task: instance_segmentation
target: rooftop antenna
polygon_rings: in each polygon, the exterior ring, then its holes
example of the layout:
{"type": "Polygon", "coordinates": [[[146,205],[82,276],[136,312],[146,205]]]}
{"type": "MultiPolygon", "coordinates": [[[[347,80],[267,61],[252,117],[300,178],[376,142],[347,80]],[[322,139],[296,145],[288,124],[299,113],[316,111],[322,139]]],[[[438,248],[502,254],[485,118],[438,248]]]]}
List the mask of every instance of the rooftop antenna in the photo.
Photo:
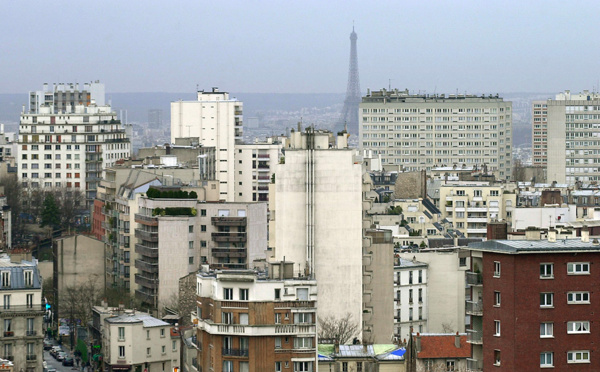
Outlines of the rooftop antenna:
{"type": "Polygon", "coordinates": [[[388,79],[388,90],[392,91],[391,90],[391,80],[393,79],[388,79]]]}

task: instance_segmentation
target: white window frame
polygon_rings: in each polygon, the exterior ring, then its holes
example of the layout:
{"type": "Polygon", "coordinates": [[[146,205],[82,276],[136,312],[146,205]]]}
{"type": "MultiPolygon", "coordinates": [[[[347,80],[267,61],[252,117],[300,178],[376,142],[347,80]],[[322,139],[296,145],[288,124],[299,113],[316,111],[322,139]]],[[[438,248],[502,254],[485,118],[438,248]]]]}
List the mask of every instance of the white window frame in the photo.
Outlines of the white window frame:
{"type": "Polygon", "coordinates": [[[589,334],[590,332],[590,322],[588,321],[570,321],[568,322],[567,323],[567,334],[589,334]]]}
{"type": "Polygon", "coordinates": [[[567,292],[567,303],[570,304],[590,304],[590,293],[587,291],[575,291],[573,292],[567,292]]]}
{"type": "Polygon", "coordinates": [[[497,278],[499,278],[501,274],[501,265],[500,261],[494,261],[494,272],[493,276],[497,278]]]}
{"type": "Polygon", "coordinates": [[[553,279],[554,277],[553,263],[540,263],[540,279],[553,279]]]}
{"type": "Polygon", "coordinates": [[[567,265],[567,274],[570,275],[589,275],[590,273],[590,263],[588,262],[569,262],[567,265]]]}
{"type": "Polygon", "coordinates": [[[495,320],[494,323],[495,327],[495,331],[494,336],[499,337],[500,337],[501,333],[501,322],[499,320],[495,320]]]}
{"type": "Polygon", "coordinates": [[[239,300],[242,301],[248,301],[249,299],[249,289],[247,288],[240,288],[239,291],[239,300]]]}
{"type": "Polygon", "coordinates": [[[121,341],[125,341],[125,327],[118,327],[118,340],[121,341]]]}
{"type": "Polygon", "coordinates": [[[553,362],[554,360],[553,356],[553,352],[541,352],[540,355],[540,367],[544,368],[545,367],[552,367],[554,366],[553,362]]]}
{"type": "Polygon", "coordinates": [[[494,352],[494,363],[493,361],[494,366],[500,366],[501,364],[501,350],[495,349],[494,352]]]}
{"type": "Polygon", "coordinates": [[[223,288],[223,299],[226,300],[233,300],[233,288],[223,288]]]}
{"type": "Polygon", "coordinates": [[[553,322],[543,322],[541,323],[540,324],[540,338],[553,338],[553,322]]]}
{"type": "Polygon", "coordinates": [[[494,306],[496,307],[500,307],[501,305],[501,292],[499,291],[495,291],[494,294],[494,306]]]}
{"type": "Polygon", "coordinates": [[[568,351],[567,356],[567,363],[569,364],[582,363],[590,363],[590,354],[589,350],[575,350],[573,351],[568,351]]]}
{"type": "Polygon", "coordinates": [[[120,359],[124,359],[126,357],[125,354],[125,346],[119,346],[119,357],[120,359]]]}
{"type": "Polygon", "coordinates": [[[553,297],[554,293],[550,292],[543,292],[541,293],[540,294],[540,308],[553,308],[554,306],[553,302],[553,297]]]}

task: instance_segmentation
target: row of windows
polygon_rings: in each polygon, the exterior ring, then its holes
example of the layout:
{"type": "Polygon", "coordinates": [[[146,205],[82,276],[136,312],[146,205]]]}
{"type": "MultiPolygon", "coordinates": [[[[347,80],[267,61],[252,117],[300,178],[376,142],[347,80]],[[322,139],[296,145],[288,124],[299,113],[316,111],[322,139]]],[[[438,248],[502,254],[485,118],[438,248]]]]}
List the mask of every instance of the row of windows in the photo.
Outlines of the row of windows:
{"type": "MultiPolygon", "coordinates": [[[[567,275],[590,275],[590,262],[571,262],[567,264],[567,275]]],[[[540,278],[545,279],[550,279],[554,278],[554,263],[540,263],[540,278]]],[[[501,261],[494,261],[494,277],[499,278],[501,274],[501,261]]]]}
{"type": "MultiPolygon", "coordinates": [[[[590,293],[586,291],[578,291],[574,292],[567,292],[567,304],[590,304],[590,293]]],[[[540,307],[553,307],[553,293],[540,293],[540,307]]],[[[501,307],[501,292],[495,290],[494,295],[494,307],[501,307]]]]}
{"type": "MultiPolygon", "coordinates": [[[[66,173],[66,178],[80,178],[80,173],[66,173]]],[[[31,177],[29,178],[40,178],[39,173],[35,172],[31,173],[31,177]]],[[[54,174],[50,173],[44,173],[43,179],[44,178],[52,178],[54,174]]],[[[55,173],[54,176],[56,178],[61,178],[63,174],[59,173],[55,173]]],[[[23,179],[27,179],[29,174],[27,173],[22,173],[22,177],[23,179]]]]}

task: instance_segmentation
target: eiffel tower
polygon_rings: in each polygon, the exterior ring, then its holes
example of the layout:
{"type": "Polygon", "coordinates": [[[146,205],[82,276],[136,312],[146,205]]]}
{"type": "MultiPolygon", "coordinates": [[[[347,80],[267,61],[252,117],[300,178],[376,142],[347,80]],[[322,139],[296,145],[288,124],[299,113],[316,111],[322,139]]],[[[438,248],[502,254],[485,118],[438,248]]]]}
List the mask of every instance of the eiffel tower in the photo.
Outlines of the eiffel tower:
{"type": "Polygon", "coordinates": [[[337,125],[337,129],[340,130],[347,128],[348,131],[353,134],[358,135],[359,131],[359,104],[362,98],[361,99],[359,76],[357,56],[357,35],[354,30],[354,25],[352,32],[350,35],[351,45],[349,69],[347,88],[346,96],[340,119],[337,125]]]}

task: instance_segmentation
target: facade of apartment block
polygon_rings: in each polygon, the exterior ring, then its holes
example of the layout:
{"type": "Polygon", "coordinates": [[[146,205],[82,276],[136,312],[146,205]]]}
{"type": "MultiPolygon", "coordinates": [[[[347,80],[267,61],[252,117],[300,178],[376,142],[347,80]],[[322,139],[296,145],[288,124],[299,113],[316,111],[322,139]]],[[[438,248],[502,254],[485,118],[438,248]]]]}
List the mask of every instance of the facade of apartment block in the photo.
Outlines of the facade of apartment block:
{"type": "Polygon", "coordinates": [[[397,256],[394,266],[394,336],[398,341],[409,340],[411,331],[421,333],[428,332],[427,321],[427,315],[428,311],[427,304],[428,295],[427,290],[428,287],[427,282],[428,264],[414,260],[408,260],[397,256]]]}
{"type": "Polygon", "coordinates": [[[229,371],[317,371],[316,303],[317,299],[316,281],[303,277],[293,277],[292,262],[270,263],[268,276],[251,271],[230,271],[200,272],[197,276],[197,310],[192,314],[193,322],[197,328],[197,344],[199,348],[197,362],[200,370],[229,371]]]}
{"type": "Polygon", "coordinates": [[[380,155],[383,166],[396,166],[408,171],[430,170],[434,167],[460,165],[484,167],[501,179],[510,179],[512,170],[512,104],[497,96],[446,95],[433,95],[411,94],[407,91],[389,90],[369,91],[360,104],[359,144],[361,149],[372,150],[374,154],[380,155]]]}
{"type": "Polygon", "coordinates": [[[509,371],[551,368],[561,370],[598,371],[597,347],[593,341],[597,336],[594,324],[594,314],[598,312],[599,301],[594,296],[594,290],[599,284],[594,268],[600,256],[600,245],[595,241],[590,241],[588,232],[583,230],[581,239],[557,239],[556,231],[550,229],[547,240],[500,240],[471,244],[468,248],[471,252],[471,271],[467,273],[467,280],[470,290],[466,304],[467,313],[470,319],[469,341],[472,345],[472,358],[468,361],[469,371],[490,370],[509,371]]]}

